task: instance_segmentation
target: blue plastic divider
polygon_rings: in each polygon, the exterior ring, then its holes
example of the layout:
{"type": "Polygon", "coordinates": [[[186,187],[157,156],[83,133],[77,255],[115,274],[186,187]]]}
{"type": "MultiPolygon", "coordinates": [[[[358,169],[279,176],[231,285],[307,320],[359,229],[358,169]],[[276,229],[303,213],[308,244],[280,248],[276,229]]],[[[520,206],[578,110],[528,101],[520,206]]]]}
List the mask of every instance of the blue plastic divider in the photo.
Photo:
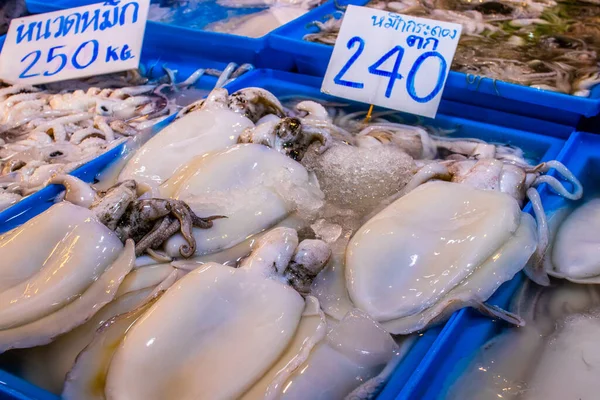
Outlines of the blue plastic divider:
{"type": "MultiPolygon", "coordinates": [[[[557,137],[539,135],[522,130],[511,129],[465,118],[461,116],[450,116],[441,114],[434,120],[401,113],[407,123],[420,123],[441,128],[454,130],[453,136],[474,137],[489,141],[512,144],[521,147],[528,157],[537,161],[550,159],[556,157],[565,142],[557,137]]],[[[269,90],[282,99],[298,96],[341,102],[346,101],[319,93],[320,79],[315,77],[293,74],[279,71],[257,70],[243,76],[229,85],[229,91],[237,90],[248,86],[258,86],[269,90]]],[[[415,344],[394,372],[391,380],[379,396],[380,400],[394,399],[403,389],[406,383],[413,381],[413,374],[431,354],[431,347],[450,332],[463,311],[458,311],[445,326],[435,327],[418,336],[415,344]]],[[[5,371],[0,370],[0,398],[4,395],[14,399],[34,398],[44,400],[54,400],[58,398],[5,371]]],[[[30,200],[30,204],[20,202],[19,209],[9,210],[13,213],[4,223],[14,226],[37,214],[50,206],[53,198],[58,193],[56,187],[48,187],[44,198],[30,200]]],[[[90,181],[103,163],[99,163],[85,165],[77,174],[90,181]]],[[[105,154],[104,165],[117,157],[119,152],[116,148],[113,152],[105,154]]],[[[349,103],[349,110],[358,107],[364,109],[364,104],[349,103]]],[[[536,123],[532,120],[528,122],[533,125],[536,123]]],[[[494,304],[499,300],[494,297],[494,304]]]]}
{"type": "MultiPolygon", "coordinates": [[[[600,84],[593,89],[590,98],[585,98],[535,89],[529,87],[482,78],[468,79],[467,74],[451,71],[447,80],[443,95],[445,99],[507,112],[514,114],[546,120],[575,127],[582,117],[592,117],[600,113],[600,84]]],[[[283,54],[289,54],[294,58],[298,72],[318,76],[324,76],[333,50],[332,46],[304,41],[303,38],[306,34],[319,32],[317,28],[310,24],[315,21],[325,22],[334,12],[339,11],[333,3],[329,3],[310,12],[280,28],[268,37],[268,46],[283,54]]],[[[370,0],[350,0],[348,4],[365,5],[370,0]]]]}
{"type": "MultiPolygon", "coordinates": [[[[398,399],[442,400],[451,386],[466,369],[481,347],[487,342],[507,328],[505,324],[492,321],[470,310],[462,310],[446,327],[400,393],[398,399]]],[[[585,194],[586,188],[596,193],[600,189],[597,169],[600,164],[600,136],[587,133],[576,132],[571,136],[562,150],[556,158],[567,166],[583,183],[585,194]]],[[[493,303],[503,307],[508,307],[512,297],[525,279],[522,273],[502,286],[493,297],[493,303]]],[[[564,206],[569,202],[546,187],[541,190],[541,197],[547,213],[551,213],[555,210],[564,206]]]]}

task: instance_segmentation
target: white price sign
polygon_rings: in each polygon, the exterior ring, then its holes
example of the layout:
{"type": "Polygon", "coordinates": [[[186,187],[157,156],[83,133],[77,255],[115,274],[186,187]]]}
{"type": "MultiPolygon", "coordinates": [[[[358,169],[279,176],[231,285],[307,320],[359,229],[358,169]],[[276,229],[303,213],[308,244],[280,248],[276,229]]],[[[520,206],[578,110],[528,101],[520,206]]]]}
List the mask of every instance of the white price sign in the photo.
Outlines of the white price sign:
{"type": "Polygon", "coordinates": [[[435,117],[445,83],[460,36],[462,25],[396,14],[370,8],[349,5],[347,9],[323,82],[321,90],[327,94],[429,117],[435,117]]]}
{"type": "Polygon", "coordinates": [[[9,83],[37,84],[103,74],[138,68],[150,0],[112,0],[96,4],[12,20],[0,58],[0,78],[9,83]]]}

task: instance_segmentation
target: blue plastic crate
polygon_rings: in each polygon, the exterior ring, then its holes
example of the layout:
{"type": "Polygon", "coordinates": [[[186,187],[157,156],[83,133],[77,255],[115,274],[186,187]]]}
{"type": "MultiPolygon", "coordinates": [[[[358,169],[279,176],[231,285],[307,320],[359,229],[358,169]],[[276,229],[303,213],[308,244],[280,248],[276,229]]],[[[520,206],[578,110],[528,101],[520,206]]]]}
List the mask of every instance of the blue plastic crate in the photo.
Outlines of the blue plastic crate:
{"type": "MultiPolygon", "coordinates": [[[[521,130],[511,129],[492,125],[496,121],[511,117],[505,113],[489,110],[479,109],[445,101],[441,103],[440,112],[435,120],[405,114],[401,114],[408,123],[420,121],[425,124],[447,129],[457,129],[453,136],[474,137],[485,140],[512,144],[525,150],[527,156],[537,161],[544,161],[556,158],[559,154],[565,143],[560,137],[564,137],[565,127],[527,118],[520,119],[521,130]],[[543,124],[548,135],[542,135],[531,133],[539,124],[543,124]],[[468,119],[472,115],[480,115],[479,122],[468,119]],[[446,110],[450,110],[454,116],[444,114],[446,110]],[[492,121],[491,125],[480,119],[492,121]],[[552,129],[558,129],[560,133],[553,132],[552,129]],[[547,136],[554,133],[556,137],[547,136]]],[[[281,97],[301,96],[351,104],[357,104],[323,94],[319,91],[321,78],[268,70],[256,70],[229,85],[231,90],[237,90],[247,86],[256,86],[264,88],[281,97]]],[[[428,330],[417,342],[396,370],[392,378],[380,396],[380,399],[394,399],[409,380],[426,353],[426,357],[430,357],[432,341],[439,342],[440,338],[446,336],[464,311],[459,311],[453,315],[446,325],[428,330]]],[[[491,303],[502,305],[502,294],[517,287],[517,282],[511,281],[502,286],[498,296],[494,296],[491,303]]],[[[419,395],[405,398],[420,399],[419,395]]],[[[364,108],[364,104],[358,107],[364,108]]]]}
{"type": "MultiPolygon", "coordinates": [[[[294,66],[293,57],[287,54],[280,54],[268,49],[266,45],[268,36],[280,28],[260,38],[253,38],[225,33],[213,32],[166,23],[152,21],[148,21],[145,31],[153,36],[160,36],[163,41],[170,43],[172,51],[208,56],[212,59],[224,62],[251,63],[259,67],[266,67],[284,70],[291,70],[294,66]]],[[[34,14],[54,11],[102,2],[101,0],[55,0],[51,2],[44,0],[26,0],[28,10],[34,14]]],[[[228,15],[225,9],[214,2],[210,2],[202,6],[194,17],[207,22],[211,20],[216,21],[223,19],[228,15]]],[[[253,12],[258,9],[241,9],[235,13],[240,15],[253,12]]]]}
{"type": "MultiPolygon", "coordinates": [[[[518,115],[527,116],[568,125],[575,127],[582,117],[592,117],[600,113],[600,84],[593,89],[590,98],[584,98],[541,90],[519,85],[491,80],[487,78],[469,79],[466,74],[451,71],[444,89],[443,98],[449,100],[507,112],[518,115]]],[[[307,34],[318,32],[317,28],[309,24],[314,21],[324,21],[337,10],[333,3],[328,3],[283,26],[268,37],[268,46],[282,53],[291,54],[294,58],[298,72],[323,77],[333,50],[333,46],[308,42],[301,39],[307,34]]],[[[370,0],[350,0],[348,4],[365,5],[370,0]]]]}
{"type": "MultiPolygon", "coordinates": [[[[406,114],[402,114],[408,123],[420,122],[446,129],[455,129],[454,136],[474,137],[486,140],[513,144],[524,149],[528,157],[537,160],[545,160],[555,158],[565,143],[560,138],[535,134],[522,130],[510,129],[479,121],[474,121],[463,116],[451,116],[440,113],[436,119],[426,119],[406,114]]],[[[229,85],[231,91],[250,86],[263,87],[281,98],[298,96],[343,102],[345,101],[319,93],[320,79],[315,77],[293,74],[279,71],[257,70],[243,76],[229,85]]],[[[432,346],[448,334],[463,312],[461,311],[451,317],[450,321],[444,326],[435,327],[420,335],[414,345],[394,372],[390,381],[379,396],[380,400],[394,399],[412,379],[413,374],[430,354],[432,346]]],[[[29,399],[56,400],[56,397],[5,371],[0,370],[0,399],[4,395],[12,399],[29,399]]],[[[49,206],[49,200],[31,203],[31,208],[24,210],[13,218],[30,218],[49,206]]],[[[494,115],[493,111],[488,110],[485,115],[489,116],[490,121],[502,118],[504,114],[494,115]]],[[[364,109],[364,104],[349,103],[351,107],[359,107],[364,109]]],[[[537,122],[533,120],[527,120],[530,127],[534,127],[537,122]]],[[[553,126],[563,128],[557,125],[548,124],[548,130],[553,126]]],[[[458,113],[459,107],[449,107],[458,113]]],[[[469,112],[477,112],[470,107],[469,112]]],[[[43,190],[56,190],[50,187],[43,190]]],[[[92,171],[89,176],[96,173],[92,171]]]]}
{"type": "MultiPolygon", "coordinates": [[[[470,310],[462,310],[446,327],[407,383],[397,399],[405,399],[442,400],[451,386],[467,368],[481,346],[506,329],[506,325],[497,323],[485,318],[470,310]]],[[[569,139],[557,159],[566,165],[584,184],[584,195],[587,190],[596,193],[600,190],[597,168],[600,162],[600,136],[587,133],[575,132],[569,139]]],[[[494,303],[502,307],[508,307],[512,297],[525,279],[522,273],[511,281],[502,286],[493,297],[494,303]]],[[[555,210],[564,206],[569,202],[546,187],[541,190],[541,197],[547,213],[551,213],[555,210]]]]}

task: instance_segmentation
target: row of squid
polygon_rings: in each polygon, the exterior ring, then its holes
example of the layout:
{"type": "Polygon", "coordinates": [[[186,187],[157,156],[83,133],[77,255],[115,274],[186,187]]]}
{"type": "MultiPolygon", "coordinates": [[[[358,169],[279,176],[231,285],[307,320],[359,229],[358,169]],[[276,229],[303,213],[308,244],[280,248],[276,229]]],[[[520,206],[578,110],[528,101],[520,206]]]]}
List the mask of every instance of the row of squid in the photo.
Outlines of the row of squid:
{"type": "MultiPolygon", "coordinates": [[[[367,123],[362,112],[351,112],[307,99],[283,105],[274,94],[259,88],[247,88],[232,94],[217,88],[205,98],[180,110],[175,121],[145,142],[129,148],[126,158],[109,170],[94,187],[63,173],[52,178],[65,186],[65,194],[50,209],[0,237],[0,351],[19,359],[19,375],[67,399],[258,398],[375,398],[413,341],[412,334],[444,321],[456,310],[467,306],[519,326],[525,323],[521,317],[485,302],[499,286],[523,269],[538,283],[547,284],[548,225],[537,188],[543,182],[569,200],[582,197],[581,183],[557,160],[531,166],[519,148],[472,139],[455,139],[438,130],[401,124],[388,112],[375,113],[367,123]],[[532,202],[535,218],[521,210],[527,199],[532,202]],[[545,175],[553,167],[564,180],[545,175]]],[[[570,266],[561,265],[561,274],[568,275],[570,266]]]]}
{"type": "Polygon", "coordinates": [[[129,71],[125,73],[65,82],[49,84],[42,88],[25,85],[3,85],[0,89],[0,212],[50,183],[53,175],[69,173],[79,167],[157,123],[180,109],[173,99],[173,94],[187,89],[205,74],[216,75],[220,77],[216,85],[220,86],[249,70],[249,65],[238,66],[232,63],[223,71],[199,69],[183,82],[175,83],[175,72],[165,67],[165,77],[151,81],[141,76],[138,71],[129,71]]]}

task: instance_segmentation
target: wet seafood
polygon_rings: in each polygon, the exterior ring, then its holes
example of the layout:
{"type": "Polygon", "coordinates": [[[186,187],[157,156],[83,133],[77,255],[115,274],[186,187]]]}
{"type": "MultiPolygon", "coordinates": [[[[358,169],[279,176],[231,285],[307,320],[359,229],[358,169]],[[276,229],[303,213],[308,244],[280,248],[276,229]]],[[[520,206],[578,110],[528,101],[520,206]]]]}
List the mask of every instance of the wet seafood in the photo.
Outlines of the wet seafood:
{"type": "Polygon", "coordinates": [[[22,196],[28,195],[46,185],[49,179],[55,174],[68,173],[122,142],[172,112],[174,108],[160,91],[159,84],[144,84],[137,86],[103,89],[96,87],[68,92],[59,92],[21,85],[0,88],[0,163],[1,167],[0,182],[0,194],[6,207],[13,204],[22,196]]]}
{"type": "Polygon", "coordinates": [[[138,256],[161,246],[164,242],[179,231],[186,242],[178,246],[178,255],[187,258],[191,257],[196,251],[196,242],[192,234],[193,227],[204,229],[212,228],[214,219],[227,218],[223,216],[214,216],[203,218],[196,215],[185,202],[175,199],[150,198],[138,199],[136,182],[132,180],[121,182],[105,191],[97,193],[83,182],[72,176],[59,176],[52,182],[65,184],[66,190],[65,199],[72,203],[89,207],[99,221],[114,232],[120,240],[124,242],[128,239],[133,239],[136,245],[135,254],[138,256]],[[82,197],[81,192],[86,189],[86,193],[82,197]]]}
{"type": "Polygon", "coordinates": [[[600,243],[594,240],[595,236],[592,232],[596,232],[600,224],[600,199],[594,199],[581,206],[567,216],[569,210],[559,210],[548,222],[553,224],[556,232],[552,246],[545,257],[545,267],[549,275],[559,278],[563,278],[578,283],[588,283],[592,284],[599,283],[600,263],[598,256],[600,248],[600,243]]]}
{"type": "MultiPolygon", "coordinates": [[[[314,172],[324,193],[327,206],[322,212],[331,212],[331,206],[348,208],[350,219],[373,215],[375,210],[388,206],[380,215],[412,213],[424,221],[434,217],[435,222],[423,222],[424,232],[433,232],[430,224],[444,226],[443,231],[456,230],[458,236],[450,241],[459,243],[473,250],[455,250],[461,261],[456,263],[454,273],[442,270],[435,272],[435,257],[430,260],[426,254],[434,243],[445,242],[439,238],[424,240],[424,254],[410,253],[424,265],[415,269],[417,276],[428,276],[440,286],[432,285],[433,295],[429,302],[417,289],[418,299],[409,300],[406,291],[415,284],[398,265],[412,265],[407,255],[400,255],[404,250],[381,238],[374,231],[378,216],[363,226],[348,227],[354,235],[345,257],[347,283],[333,290],[343,290],[346,285],[350,295],[345,307],[337,308],[330,314],[340,319],[354,303],[393,333],[410,333],[442,320],[458,308],[472,306],[487,314],[519,324],[523,321],[516,316],[483,303],[504,282],[526,266],[534,251],[539,250],[526,272],[538,282],[547,285],[548,280],[541,265],[541,257],[548,243],[547,224],[536,187],[546,182],[562,196],[575,201],[582,196],[581,184],[562,164],[552,161],[531,167],[519,149],[468,139],[453,139],[429,134],[425,129],[394,123],[378,118],[366,126],[352,123],[352,118],[330,116],[327,109],[314,102],[303,101],[285,110],[288,117],[243,112],[258,122],[255,127],[246,128],[237,140],[255,145],[237,146],[199,158],[183,168],[160,187],[161,195],[185,200],[194,210],[209,209],[210,213],[227,214],[230,218],[211,231],[195,231],[198,244],[199,254],[210,254],[235,245],[245,237],[266,228],[289,213],[285,206],[279,212],[272,197],[273,178],[264,177],[264,169],[275,171],[269,160],[283,162],[273,150],[299,160],[309,171],[314,172]],[[455,197],[457,209],[439,210],[439,216],[423,206],[430,199],[455,197]],[[233,193],[243,187],[244,213],[253,208],[255,198],[257,210],[241,224],[235,207],[227,206],[227,201],[242,204],[233,193]],[[558,180],[544,174],[554,167],[573,185],[572,192],[567,191],[558,180]],[[520,211],[527,197],[532,201],[538,224],[528,215],[520,211]],[[397,187],[390,184],[387,164],[395,166],[397,187]],[[235,187],[221,177],[216,181],[217,170],[223,176],[236,176],[235,187]],[[454,183],[432,183],[416,190],[422,184],[433,179],[443,179],[454,183]],[[249,170],[259,174],[259,182],[246,177],[249,170]],[[370,179],[384,182],[380,193],[370,179]],[[459,210],[468,199],[473,210],[459,210]],[[362,231],[370,233],[362,246],[362,231]],[[391,286],[389,297],[381,284],[391,286]],[[381,155],[390,150],[391,162],[381,155]],[[365,184],[365,198],[357,187],[365,184]],[[374,259],[381,268],[381,275],[372,263],[374,259]],[[406,298],[406,309],[397,312],[406,298]],[[397,290],[403,281],[407,286],[405,290],[397,290]],[[457,213],[465,216],[455,220],[451,217],[457,213]],[[398,272],[397,281],[393,278],[392,270],[398,272]],[[263,208],[264,203],[271,205],[268,211],[263,208]],[[476,209],[479,220],[471,216],[476,209]],[[478,237],[487,238],[480,243],[478,237]],[[418,214],[419,209],[428,215],[418,214]]],[[[167,254],[172,254],[180,243],[176,236],[166,243],[167,254]]],[[[326,299],[329,295],[317,289],[319,299],[327,313],[331,305],[326,299]]],[[[260,98],[269,99],[267,104],[278,104],[269,96],[261,92],[260,98]]],[[[329,216],[335,220],[345,219],[338,211],[329,216]]],[[[281,106],[270,106],[270,112],[281,113],[281,106]]],[[[403,239],[401,224],[392,228],[403,239]]],[[[304,171],[290,163],[289,171],[304,171]]],[[[278,190],[279,195],[293,191],[278,190]]],[[[406,252],[417,247],[407,245],[406,252]]],[[[237,99],[234,103],[247,104],[237,99]]],[[[337,277],[343,268],[339,265],[337,277]]]]}
{"type": "Polygon", "coordinates": [[[45,186],[53,175],[68,173],[133,136],[157,123],[180,108],[176,103],[181,93],[187,93],[192,85],[205,74],[219,76],[217,87],[226,84],[252,68],[247,64],[240,66],[231,62],[223,71],[199,69],[181,83],[175,83],[175,71],[164,68],[166,76],[150,82],[134,71],[123,74],[46,85],[45,89],[20,85],[11,86],[0,89],[0,211],[13,204],[21,198],[45,186]]]}
{"type": "MultiPolygon", "coordinates": [[[[547,223],[536,187],[545,182],[567,199],[576,200],[582,197],[582,185],[562,164],[552,161],[535,166],[529,164],[520,149],[468,139],[455,139],[429,134],[426,130],[379,119],[367,125],[354,124],[345,116],[333,117],[321,113],[321,123],[336,123],[345,127],[345,133],[330,141],[329,148],[322,152],[307,150],[301,161],[309,170],[315,172],[326,199],[325,213],[334,211],[327,217],[348,229],[340,239],[343,243],[353,234],[347,252],[344,244],[334,254],[330,268],[324,271],[313,290],[328,315],[339,319],[354,305],[366,311],[392,333],[409,333],[423,329],[429,325],[443,320],[459,307],[472,306],[486,314],[522,325],[519,317],[483,303],[499,286],[527,266],[526,272],[540,284],[549,284],[542,266],[542,257],[548,243],[547,223]],[[470,267],[463,270],[458,263],[453,263],[452,271],[442,268],[437,272],[426,272],[428,268],[434,268],[436,256],[430,260],[426,254],[444,252],[430,247],[445,240],[464,246],[472,246],[473,256],[482,257],[480,261],[462,259],[470,267]],[[419,223],[405,218],[392,218],[396,215],[419,215],[416,220],[435,218],[436,222],[423,223],[423,233],[413,236],[427,248],[421,255],[418,244],[398,247],[397,243],[406,242],[408,236],[403,229],[418,229],[419,223]],[[451,218],[463,212],[435,206],[435,199],[452,199],[455,192],[458,206],[469,198],[468,206],[478,210],[477,219],[465,210],[464,220],[451,218]],[[572,192],[567,191],[559,181],[544,174],[554,167],[572,185],[572,192]],[[520,211],[527,199],[531,199],[538,223],[520,211]],[[448,239],[448,233],[453,229],[440,222],[445,221],[459,229],[466,229],[462,239],[448,239]],[[432,226],[444,226],[444,239],[423,240],[425,233],[436,235],[432,226]],[[372,215],[387,205],[385,209],[361,227],[347,220],[372,215]],[[488,232],[475,234],[478,217],[484,230],[492,226],[499,230],[496,238],[488,232]],[[414,267],[415,281],[407,278],[407,271],[398,265],[413,266],[422,263],[423,267],[414,267]],[[433,291],[431,302],[424,300],[421,283],[433,291]],[[501,228],[499,224],[486,220],[485,214],[511,224],[501,228]],[[433,179],[447,180],[455,184],[430,183],[416,190],[421,184],[433,179]],[[497,205],[485,213],[483,204],[495,204],[495,197],[505,206],[497,205]],[[474,239],[484,237],[495,242],[488,247],[474,239]],[[386,153],[394,151],[398,153],[389,162],[386,153]],[[403,290],[397,290],[403,281],[408,286],[403,290]],[[407,308],[400,312],[398,307],[405,302],[407,308]],[[446,217],[436,217],[438,213],[449,212],[446,217]],[[410,288],[414,289],[416,297],[412,300],[410,288]],[[460,278],[451,271],[464,275],[467,279],[460,278]],[[469,268],[480,268],[474,275],[469,268]],[[532,263],[527,263],[536,250],[532,263]],[[429,202],[433,203],[431,207],[422,207],[429,202]],[[387,235],[385,225],[393,234],[387,235]],[[385,182],[378,191],[379,181],[385,182]],[[389,187],[395,179],[397,186],[389,187]],[[343,209],[330,209],[334,205],[343,209]],[[443,287],[445,281],[451,286],[443,287]]],[[[470,251],[456,250],[463,258],[470,251]]],[[[272,141],[262,141],[267,145],[277,148],[272,141]]]]}
{"type": "MultiPolygon", "coordinates": [[[[180,231],[187,242],[179,247],[179,255],[186,258],[195,253],[195,242],[191,234],[192,227],[210,228],[213,220],[221,217],[198,218],[183,201],[162,199],[137,199],[135,181],[127,181],[119,184],[105,192],[95,194],[89,186],[71,176],[63,176],[55,183],[66,183],[67,191],[65,198],[85,207],[78,206],[64,200],[20,227],[0,236],[3,263],[0,274],[4,276],[0,285],[0,352],[13,348],[25,348],[49,343],[60,334],[66,333],[87,321],[103,306],[113,300],[118,291],[126,293],[132,289],[121,288],[120,284],[133,267],[136,256],[159,246],[172,235],[180,231]],[[34,252],[24,252],[23,248],[30,239],[37,243],[34,252]],[[51,234],[43,234],[47,226],[52,226],[51,234]]],[[[132,286],[139,290],[146,288],[149,284],[126,282],[125,287],[132,286]]],[[[153,283],[173,281],[178,275],[170,275],[153,283]]],[[[298,264],[307,259],[300,257],[298,264]]]]}
{"type": "Polygon", "coordinates": [[[132,270],[125,278],[119,287],[115,299],[100,309],[89,321],[66,334],[60,336],[50,344],[21,351],[18,355],[19,364],[25,378],[37,385],[53,393],[61,394],[67,373],[71,368],[77,356],[92,340],[97,330],[113,317],[132,311],[149,301],[156,295],[168,287],[167,278],[174,273],[183,273],[167,264],[163,264],[132,270]]]}
{"type": "Polygon", "coordinates": [[[0,272],[3,276],[0,288],[0,352],[13,348],[31,347],[48,343],[60,334],[67,332],[83,323],[94,315],[97,309],[113,299],[121,282],[132,267],[135,258],[133,242],[127,242],[124,248],[117,236],[97,220],[91,211],[66,202],[55,206],[20,227],[2,235],[0,239],[3,263],[0,272]],[[37,245],[27,251],[23,250],[32,239],[37,245]],[[54,226],[51,231],[47,232],[47,226],[54,226]]]}
{"type": "MultiPolygon", "coordinates": [[[[229,248],[241,242],[250,236],[269,228],[293,214],[299,215],[303,219],[309,219],[318,213],[323,204],[323,196],[313,175],[307,172],[301,164],[267,147],[255,144],[239,144],[222,151],[194,159],[166,182],[160,189],[161,196],[185,201],[197,213],[205,213],[228,216],[209,230],[193,230],[193,236],[197,244],[196,255],[211,254],[229,248]]],[[[167,254],[174,256],[182,243],[182,237],[177,235],[167,241],[165,247],[167,254]]]]}
{"type": "MultiPolygon", "coordinates": [[[[373,0],[366,6],[391,12],[462,24],[462,34],[452,66],[453,70],[466,73],[469,82],[475,82],[473,75],[530,86],[540,89],[588,97],[592,87],[600,82],[598,21],[600,14],[600,6],[574,1],[529,1],[518,2],[507,0],[490,0],[475,2],[463,0],[447,1],[413,0],[400,2],[373,0]]],[[[342,13],[338,12],[325,21],[316,21],[312,24],[318,31],[304,36],[305,40],[330,45],[334,44],[341,25],[342,13]]]]}
{"type": "MultiPolygon", "coordinates": [[[[278,228],[263,237],[255,251],[236,269],[213,263],[209,263],[191,272],[179,281],[133,323],[117,346],[103,351],[114,352],[109,365],[103,366],[102,358],[91,358],[90,347],[80,355],[68,377],[63,394],[65,398],[88,398],[94,391],[95,367],[103,376],[106,367],[106,384],[103,390],[107,398],[126,395],[131,398],[162,398],[175,395],[179,398],[211,398],[238,397],[251,387],[278,358],[293,339],[305,308],[312,309],[305,316],[315,314],[313,300],[306,301],[285,282],[294,283],[294,279],[286,278],[286,271],[297,277],[304,274],[303,270],[318,272],[326,260],[319,257],[313,258],[319,262],[304,265],[291,263],[298,241],[295,230],[278,228]],[[192,317],[181,318],[180,313],[187,312],[178,305],[196,303],[199,307],[192,317]],[[150,371],[145,360],[159,355],[164,363],[150,371]],[[189,334],[189,340],[169,340],[175,332],[189,334]],[[149,372],[153,378],[149,386],[149,372]],[[197,378],[189,380],[189,374],[197,378]],[[227,366],[222,368],[214,368],[219,365],[227,366]]],[[[325,335],[323,314],[308,342],[302,345],[299,362],[307,359],[311,348],[325,335]]]]}
{"type": "MultiPolygon", "coordinates": [[[[68,398],[223,398],[322,398],[341,397],[374,398],[412,343],[409,337],[400,348],[391,334],[408,335],[445,320],[454,310],[471,306],[490,316],[523,326],[522,317],[485,303],[497,288],[532,261],[528,273],[542,284],[546,277],[540,263],[548,240],[548,227],[536,187],[544,182],[567,199],[581,198],[582,186],[562,164],[552,161],[534,166],[517,147],[449,136],[439,128],[407,125],[389,111],[376,111],[367,123],[362,112],[347,112],[341,107],[306,99],[282,104],[275,95],[261,88],[248,88],[231,94],[216,88],[209,96],[180,110],[174,123],[132,153],[128,160],[95,189],[71,176],[58,175],[51,181],[65,186],[64,200],[39,217],[49,219],[36,229],[60,217],[61,207],[74,208],[99,231],[106,231],[118,250],[126,242],[128,264],[109,295],[84,317],[49,335],[36,334],[44,348],[24,351],[24,370],[36,375],[36,359],[51,367],[50,356],[64,350],[53,375],[35,381],[68,398]],[[569,192],[559,180],[545,174],[552,168],[572,184],[569,192]],[[536,219],[520,209],[531,199],[536,219]]],[[[37,259],[25,268],[6,267],[16,283],[35,278],[42,262],[37,259]]],[[[55,309],[24,307],[23,317],[33,321],[55,309]]],[[[24,244],[33,225],[13,232],[12,246],[24,244]]],[[[49,253],[60,237],[41,241],[39,259],[49,253]]],[[[56,226],[67,233],[74,229],[67,217],[56,226]]],[[[48,285],[48,297],[60,299],[63,294],[48,285]]],[[[13,262],[23,257],[12,252],[13,262]]]]}
{"type": "Polygon", "coordinates": [[[552,388],[553,393],[563,393],[558,397],[565,398],[580,396],[584,397],[595,390],[589,376],[591,363],[594,359],[595,349],[589,346],[588,335],[593,335],[597,330],[597,310],[600,305],[600,293],[595,285],[579,285],[567,282],[562,282],[550,287],[543,288],[526,283],[515,298],[512,310],[521,314],[528,324],[524,328],[510,329],[492,338],[478,351],[464,373],[448,391],[448,399],[476,398],[484,400],[501,398],[508,399],[525,399],[552,398],[556,396],[547,394],[547,389],[552,388]],[[580,393],[581,385],[572,385],[575,381],[591,385],[580,393]],[[575,331],[580,333],[577,338],[572,336],[575,331]],[[570,364],[568,369],[563,368],[566,362],[570,364]]]}
{"type": "Polygon", "coordinates": [[[392,333],[409,333],[422,329],[437,319],[445,319],[455,310],[468,306],[476,307],[491,315],[502,316],[511,322],[522,323],[512,315],[504,316],[497,310],[490,311],[483,303],[504,282],[510,279],[523,268],[536,248],[535,224],[531,216],[522,212],[514,199],[496,192],[473,189],[451,183],[431,182],[417,189],[393,203],[360,228],[349,243],[346,255],[346,277],[350,298],[355,305],[368,313],[392,333]],[[445,207],[423,207],[428,199],[444,199],[445,207]]]}
{"type": "Polygon", "coordinates": [[[239,136],[244,129],[253,125],[252,121],[241,114],[231,110],[227,106],[227,93],[223,88],[212,92],[206,100],[188,107],[194,111],[184,113],[182,117],[148,141],[133,157],[127,164],[119,176],[119,180],[134,179],[138,182],[150,186],[158,186],[171,176],[183,165],[195,157],[214,151],[222,150],[236,143],[239,136]],[[155,162],[160,153],[161,163],[155,162]]]}

